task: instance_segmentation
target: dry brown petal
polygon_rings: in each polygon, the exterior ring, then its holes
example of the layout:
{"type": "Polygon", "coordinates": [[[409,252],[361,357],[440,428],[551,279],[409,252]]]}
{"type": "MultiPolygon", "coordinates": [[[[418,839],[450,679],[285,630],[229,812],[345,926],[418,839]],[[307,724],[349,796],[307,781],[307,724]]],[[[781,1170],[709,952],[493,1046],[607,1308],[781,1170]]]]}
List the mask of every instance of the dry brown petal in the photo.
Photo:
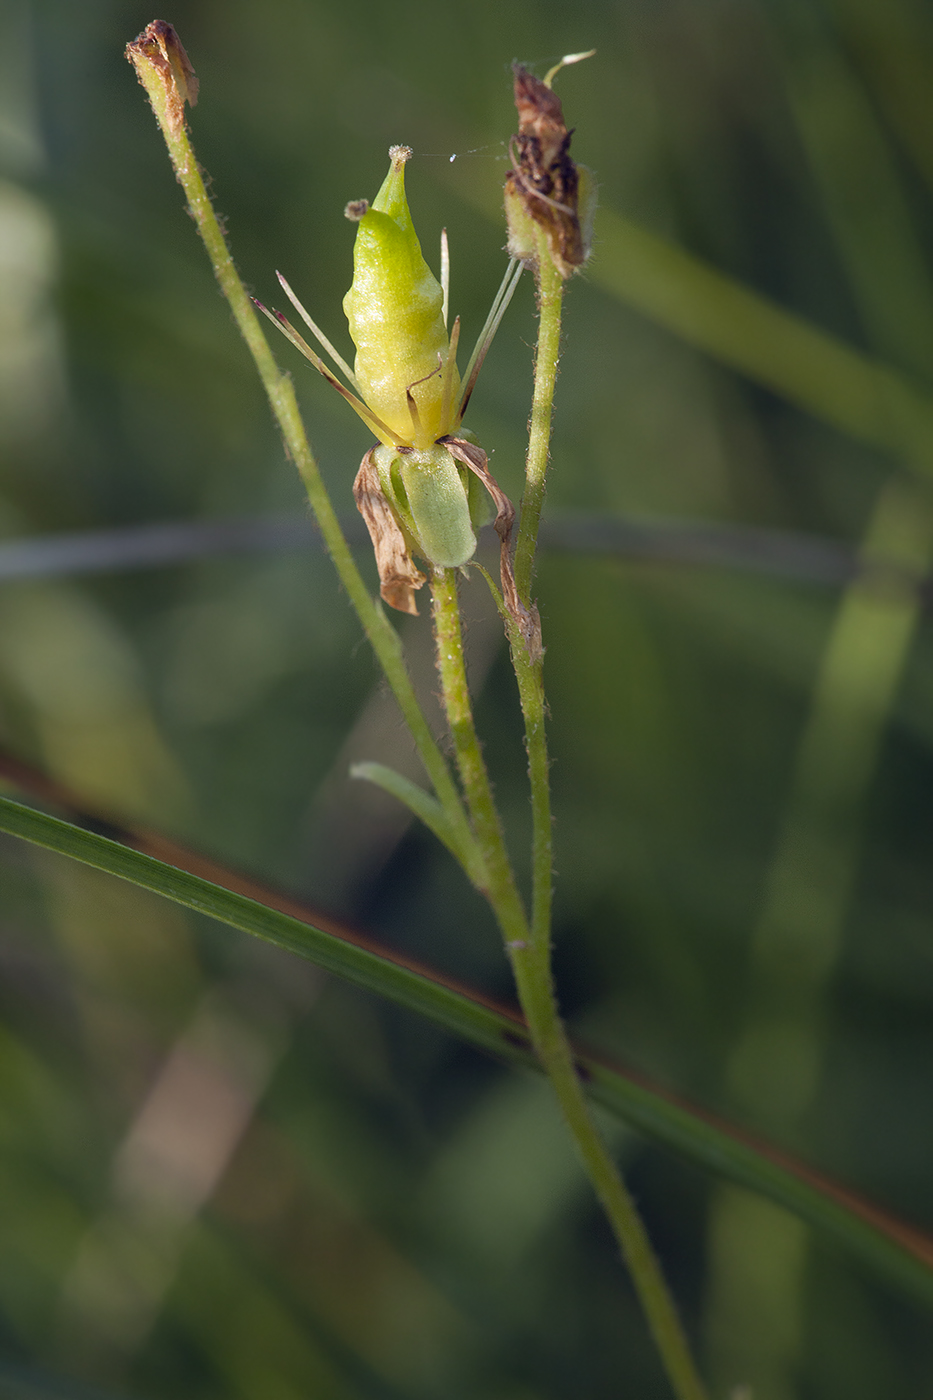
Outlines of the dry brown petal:
{"type": "MultiPolygon", "coordinates": [[[[579,179],[577,167],[568,154],[572,133],[566,128],[560,101],[549,87],[517,63],[513,68],[515,101],[519,119],[519,131],[512,144],[513,167],[506,176],[507,209],[513,199],[546,234],[552,259],[563,277],[569,277],[586,259],[587,253],[579,221],[579,179]]],[[[519,244],[525,242],[523,230],[519,235],[519,244]]]]}
{"type": "Polygon", "coordinates": [[[141,63],[148,62],[155,70],[164,85],[168,118],[173,129],[177,131],[184,123],[184,106],[186,101],[192,106],[196,105],[199,85],[192,65],[174,27],[165,21],[155,20],[133,41],[128,44],[125,51],[127,59],[134,65],[141,84],[149,90],[149,85],[142,76],[141,63]]]}
{"type": "Polygon", "coordinates": [[[373,545],[380,581],[380,594],[384,601],[393,608],[414,615],[418,614],[414,592],[422,587],[426,579],[413,562],[403,533],[382,490],[373,456],[373,448],[363,458],[353,488],[356,505],[366,524],[373,545]]]}

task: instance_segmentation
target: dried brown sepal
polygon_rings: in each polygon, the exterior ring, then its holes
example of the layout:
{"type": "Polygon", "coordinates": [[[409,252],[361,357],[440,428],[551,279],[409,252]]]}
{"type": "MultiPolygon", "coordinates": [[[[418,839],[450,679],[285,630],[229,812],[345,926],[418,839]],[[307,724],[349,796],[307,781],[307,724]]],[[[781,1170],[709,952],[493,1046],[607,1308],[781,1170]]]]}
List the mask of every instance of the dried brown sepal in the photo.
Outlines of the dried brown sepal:
{"type": "Polygon", "coordinates": [[[199,85],[197,77],[177,33],[172,25],[162,20],[153,20],[138,37],[126,46],[125,54],[136,70],[140,82],[149,93],[150,83],[144,75],[143,64],[151,65],[164,87],[167,118],[172,129],[178,131],[184,124],[184,108],[186,100],[191,106],[196,105],[199,85]]]}
{"type": "Polygon", "coordinates": [[[509,253],[527,262],[536,260],[535,240],[530,237],[535,225],[545,232],[551,257],[563,277],[569,277],[586,259],[588,252],[579,217],[579,172],[568,152],[572,134],[566,127],[560,101],[545,83],[518,64],[513,66],[515,99],[520,129],[511,144],[513,168],[505,175],[506,213],[509,226],[509,253]]]}
{"type": "Polygon", "coordinates": [[[393,608],[414,615],[419,614],[414,594],[426,582],[426,576],[418,570],[411,557],[404,535],[380,485],[378,470],[373,460],[373,448],[363,458],[352,490],[356,505],[365,522],[373,545],[380,581],[380,593],[383,600],[393,608]]]}
{"type": "Polygon", "coordinates": [[[491,496],[497,511],[494,527],[500,539],[500,572],[503,600],[506,609],[518,628],[532,661],[537,661],[543,654],[540,619],[537,608],[533,605],[529,608],[522,603],[517,591],[511,559],[511,536],[515,518],[515,508],[489,471],[487,454],[476,445],[463,439],[449,437],[440,440],[452,457],[475,474],[491,496]]]}

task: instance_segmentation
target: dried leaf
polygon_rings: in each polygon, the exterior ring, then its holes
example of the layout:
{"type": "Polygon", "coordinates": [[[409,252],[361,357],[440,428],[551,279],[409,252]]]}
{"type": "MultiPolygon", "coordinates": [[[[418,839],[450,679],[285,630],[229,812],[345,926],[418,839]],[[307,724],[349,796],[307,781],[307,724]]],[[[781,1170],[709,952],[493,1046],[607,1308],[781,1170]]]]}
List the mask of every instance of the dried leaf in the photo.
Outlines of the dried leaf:
{"type": "Polygon", "coordinates": [[[422,587],[426,579],[413,562],[403,533],[380,484],[378,470],[373,459],[374,448],[363,457],[353,488],[355,502],[366,524],[373,545],[380,581],[381,598],[392,608],[414,615],[418,613],[414,592],[422,587]]]}

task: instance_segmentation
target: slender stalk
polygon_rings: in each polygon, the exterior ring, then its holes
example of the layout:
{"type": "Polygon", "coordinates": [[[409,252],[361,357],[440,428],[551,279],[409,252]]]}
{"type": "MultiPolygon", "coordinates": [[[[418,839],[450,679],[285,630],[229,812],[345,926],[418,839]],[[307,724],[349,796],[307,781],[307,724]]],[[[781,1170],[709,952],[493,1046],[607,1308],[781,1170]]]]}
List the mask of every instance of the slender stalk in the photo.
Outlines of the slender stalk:
{"type": "Polygon", "coordinates": [[[533,824],[532,863],[532,926],[528,947],[512,949],[512,964],[520,1001],[537,1052],[551,1082],[594,1189],[613,1228],[674,1391],[681,1400],[702,1400],[704,1391],[663,1274],[633,1200],[591,1118],[554,991],[551,957],[552,863],[551,816],[542,660],[531,661],[519,635],[512,637],[512,653],[525,724],[533,824]]]}
{"type": "Polygon", "coordinates": [[[490,783],[474,723],[465,667],[455,570],[439,569],[432,573],[431,584],[438,671],[441,681],[443,702],[454,746],[456,761],[472,824],[486,872],[487,882],[484,890],[497,915],[508,949],[527,944],[529,930],[526,914],[516,885],[490,783]]]}
{"type": "Polygon", "coordinates": [[[253,358],[289,454],[295,462],[329,554],[398,703],[432,785],[451,822],[466,871],[477,884],[484,878],[473,834],[449,767],[433,738],[408,674],[397,634],[378,604],[374,603],[343,534],[307,438],[290,376],[280,371],[234,263],[202,177],[181,112],[184,104],[175,77],[166,77],[165,67],[148,57],[136,44],[128,50],[166,141],[170,159],[222,291],[253,358]]]}
{"type": "MultiPolygon", "coordinates": [[[[542,655],[533,659],[514,625],[509,627],[512,657],[525,727],[532,814],[532,902],[531,935],[527,948],[512,948],[512,963],[520,1002],[535,1044],[597,1195],[611,1223],[675,1394],[682,1400],[701,1400],[705,1393],[672,1298],[633,1199],[590,1117],[555,995],[551,959],[552,887],[552,825],[542,655]]],[[[534,560],[545,491],[561,329],[563,278],[550,257],[544,232],[539,232],[537,273],[539,324],[533,401],[526,461],[526,480],[515,560],[516,585],[523,603],[530,608],[534,560]]]]}
{"type": "Polygon", "coordinates": [[[549,953],[551,930],[553,878],[552,821],[549,776],[549,761],[546,730],[546,703],[543,685],[543,658],[531,659],[522,637],[511,627],[510,636],[512,659],[518,685],[520,702],[524,721],[529,777],[532,824],[532,900],[531,929],[534,948],[549,953]]]}
{"type": "Polygon", "coordinates": [[[438,570],[432,578],[435,633],[443,698],[464,793],[489,878],[487,894],[498,919],[515,978],[517,991],[536,1053],[552,1085],[566,1123],[628,1267],[663,1364],[678,1400],[705,1400],[705,1392],[696,1369],[671,1296],[636,1207],[591,1118],[554,991],[550,951],[550,821],[541,665],[527,660],[527,651],[518,638],[512,652],[525,657],[525,665],[516,667],[529,739],[529,760],[534,779],[533,800],[536,828],[547,829],[547,847],[536,860],[535,913],[538,922],[529,926],[506,849],[501,824],[475,728],[464,662],[455,571],[438,570]]]}
{"type": "MultiPolygon", "coordinates": [[[[526,459],[526,476],[515,562],[516,585],[522,602],[530,608],[533,568],[545,492],[561,330],[563,279],[550,256],[544,231],[539,231],[537,269],[539,332],[535,358],[533,402],[526,459]]],[[[532,659],[513,625],[510,629],[511,654],[519,690],[528,757],[532,818],[532,935],[536,948],[550,948],[553,879],[552,824],[546,727],[546,704],[543,683],[543,654],[532,659]]]]}
{"type": "Polygon", "coordinates": [[[539,233],[539,250],[537,274],[539,326],[535,365],[534,389],[526,461],[526,483],[521,505],[521,517],[514,564],[517,589],[523,602],[529,604],[538,531],[545,493],[554,395],[559,358],[563,288],[563,279],[550,257],[545,236],[539,233]]]}
{"type": "Polygon", "coordinates": [[[549,948],[513,949],[512,964],[520,1001],[536,1051],[552,1085],[564,1117],[594,1189],[608,1219],[627,1266],[671,1386],[677,1400],[706,1400],[706,1392],[698,1373],[671,1294],[635,1203],[590,1115],[567,1035],[561,1020],[553,988],[549,948]]]}

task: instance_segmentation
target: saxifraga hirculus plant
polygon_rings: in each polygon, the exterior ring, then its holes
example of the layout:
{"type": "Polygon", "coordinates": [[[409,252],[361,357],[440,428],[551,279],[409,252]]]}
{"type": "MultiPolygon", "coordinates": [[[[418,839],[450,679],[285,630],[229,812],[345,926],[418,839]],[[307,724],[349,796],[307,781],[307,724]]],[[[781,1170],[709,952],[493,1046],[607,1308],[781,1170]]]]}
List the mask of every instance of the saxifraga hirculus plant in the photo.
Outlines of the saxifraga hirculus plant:
{"type": "Polygon", "coordinates": [[[490,902],[502,932],[531,1042],[551,1084],[576,1147],[626,1261],[677,1400],[705,1400],[706,1395],[664,1277],[629,1192],[590,1115],[573,1052],[559,1013],[551,971],[552,847],[540,625],[530,592],[538,524],[543,502],[559,341],[563,283],[586,259],[593,181],[569,156],[570,135],[551,83],[561,63],[542,81],[516,64],[514,89],[519,122],[505,188],[510,265],[461,383],[455,362],[460,323],[447,330],[447,254],[444,246],[440,282],[428,270],[412,225],[403,186],[408,147],[393,147],[389,174],[374,202],[356,201],[347,210],[358,223],[353,282],[344,304],[357,353],[355,370],[348,366],[280,279],[291,301],[344,378],[342,383],[281,314],[261,309],[348,400],[380,440],[362,461],[354,492],[374,542],[383,600],[405,612],[416,612],[414,593],[426,580],[414,558],[426,564],[432,592],[438,671],[460,782],[459,792],[415,696],[395,631],[370,596],[342,534],[301,423],[291,382],[277,367],[232,260],[188,138],[183,107],[198,96],[195,74],[172,26],[156,20],[127,49],[165,136],[173,164],[219,280],[253,356],[289,451],[298,466],[328,549],[415,739],[434,791],[429,793],[377,763],[356,770],[394,793],[433,829],[490,902]],[[460,630],[456,574],[473,556],[480,498],[477,483],[492,496],[500,538],[502,595],[490,581],[506,624],[525,725],[532,807],[532,895],[530,915],[519,892],[473,718],[460,630]],[[533,267],[538,291],[539,328],[526,474],[514,567],[508,545],[515,512],[489,473],[485,454],[461,426],[480,366],[525,264],[533,267]]]}

